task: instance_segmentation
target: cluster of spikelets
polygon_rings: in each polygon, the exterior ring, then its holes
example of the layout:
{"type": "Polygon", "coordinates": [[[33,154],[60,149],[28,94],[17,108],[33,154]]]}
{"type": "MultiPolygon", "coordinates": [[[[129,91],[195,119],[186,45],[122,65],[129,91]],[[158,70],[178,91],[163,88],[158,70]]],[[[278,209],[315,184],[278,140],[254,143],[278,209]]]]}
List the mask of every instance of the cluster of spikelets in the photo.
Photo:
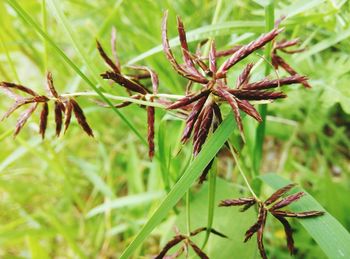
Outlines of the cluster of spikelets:
{"type": "MultiPolygon", "coordinates": [[[[158,90],[159,80],[156,72],[146,66],[132,66],[126,67],[130,73],[123,73],[116,51],[115,30],[112,34],[112,46],[113,58],[109,57],[99,42],[97,42],[98,51],[110,70],[101,74],[102,78],[113,82],[124,88],[131,99],[160,103],[170,110],[174,110],[180,114],[185,115],[185,128],[182,135],[181,142],[185,143],[192,138],[194,157],[200,152],[209,134],[215,131],[222,122],[221,104],[227,103],[231,108],[241,136],[244,142],[244,131],[240,112],[244,112],[259,122],[263,120],[250,101],[268,101],[287,97],[280,89],[282,85],[300,84],[310,87],[306,77],[298,74],[278,53],[280,51],[290,54],[302,51],[301,49],[289,50],[289,48],[298,44],[298,40],[288,40],[276,41],[276,37],[284,30],[277,28],[279,21],[274,29],[245,45],[232,47],[226,50],[217,50],[214,40],[206,40],[200,43],[194,53],[189,50],[184,26],[180,18],[176,19],[183,60],[181,64],[175,59],[169,43],[167,32],[167,23],[168,13],[165,12],[162,23],[162,42],[164,53],[174,70],[188,81],[184,97],[173,102],[163,97],[158,96],[158,90]],[[272,43],[271,59],[274,69],[283,68],[290,76],[282,78],[272,79],[267,77],[259,81],[251,82],[251,74],[254,67],[253,63],[248,63],[238,77],[233,87],[226,78],[230,70],[239,62],[256,51],[263,49],[267,43],[272,43]],[[201,53],[201,47],[209,43],[209,55],[201,53]],[[195,92],[192,87],[195,83],[199,86],[195,92]],[[221,58],[227,58],[223,61],[219,62],[221,58]]],[[[47,87],[48,95],[40,95],[26,86],[7,82],[0,82],[0,89],[9,97],[15,101],[5,114],[2,119],[6,118],[22,106],[29,105],[28,109],[21,114],[17,122],[14,135],[18,134],[35,110],[41,105],[39,132],[44,139],[47,126],[49,110],[48,102],[54,102],[54,109],[56,129],[56,135],[59,136],[63,127],[65,132],[70,125],[72,114],[76,117],[78,123],[89,136],[93,136],[93,132],[88,123],[82,109],[73,97],[58,95],[53,83],[52,76],[49,72],[47,78],[47,87]],[[16,93],[23,93],[25,97],[16,93]]],[[[253,197],[222,201],[219,206],[244,206],[242,212],[254,205],[258,206],[258,221],[246,232],[245,243],[257,232],[257,243],[262,258],[267,258],[263,244],[263,234],[267,215],[271,214],[282,223],[286,234],[288,248],[293,254],[294,246],[291,227],[285,217],[292,217],[302,218],[320,216],[323,212],[313,211],[297,213],[279,210],[301,198],[304,193],[293,194],[283,199],[279,199],[295,185],[289,185],[277,191],[264,202],[253,197]]],[[[170,241],[166,245],[156,258],[165,258],[168,251],[179,243],[183,242],[180,250],[168,258],[174,258],[179,256],[190,247],[201,258],[209,258],[190,238],[208,229],[200,228],[186,236],[179,233],[170,241]]],[[[155,107],[142,105],[147,111],[149,155],[151,159],[154,155],[154,133],[155,107]]],[[[199,178],[199,182],[203,182],[211,166],[212,160],[199,178]]],[[[117,109],[133,104],[130,100],[114,105],[117,109]]],[[[211,228],[210,232],[221,237],[227,237],[211,228]]],[[[98,104],[106,106],[103,102],[98,104]]]]}

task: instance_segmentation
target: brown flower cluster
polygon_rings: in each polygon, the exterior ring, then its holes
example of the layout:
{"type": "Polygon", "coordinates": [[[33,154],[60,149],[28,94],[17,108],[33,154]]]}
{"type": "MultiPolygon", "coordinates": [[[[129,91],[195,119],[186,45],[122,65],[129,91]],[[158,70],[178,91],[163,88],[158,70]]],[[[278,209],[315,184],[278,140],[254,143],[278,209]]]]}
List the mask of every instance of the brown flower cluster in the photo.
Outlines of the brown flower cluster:
{"type": "MultiPolygon", "coordinates": [[[[142,81],[146,80],[151,79],[153,96],[158,93],[158,87],[159,83],[158,76],[154,71],[147,67],[143,66],[129,66],[128,68],[132,70],[137,73],[129,74],[123,74],[121,71],[121,66],[118,58],[116,52],[115,35],[115,31],[114,29],[111,42],[114,59],[114,62],[106,53],[99,42],[97,40],[97,47],[99,52],[101,56],[105,62],[113,71],[107,71],[101,75],[103,79],[113,80],[112,81],[118,84],[126,89],[131,98],[154,102],[154,97],[147,97],[151,92],[145,85],[142,81]]],[[[154,155],[154,135],[155,133],[154,128],[155,112],[155,108],[151,106],[147,106],[147,114],[148,134],[149,156],[152,159],[154,155]]],[[[123,108],[133,103],[127,101],[119,104],[115,105],[116,108],[123,108]]]]}
{"type": "MultiPolygon", "coordinates": [[[[165,12],[162,24],[162,39],[163,49],[168,60],[176,72],[189,81],[188,87],[195,83],[200,85],[201,89],[195,92],[191,92],[190,87],[187,88],[185,97],[169,105],[167,109],[185,109],[190,111],[186,120],[186,125],[182,137],[182,142],[185,143],[193,136],[193,153],[195,157],[200,151],[207,138],[208,134],[215,131],[218,126],[222,121],[222,116],[220,108],[220,104],[224,102],[228,103],[231,107],[239,130],[242,138],[244,141],[243,126],[240,112],[241,110],[261,123],[262,118],[259,113],[249,101],[254,100],[272,100],[286,97],[285,94],[279,91],[271,91],[271,89],[281,86],[299,83],[306,83],[307,78],[299,75],[295,73],[289,77],[278,79],[263,78],[265,79],[255,82],[250,82],[251,72],[254,64],[248,64],[238,78],[234,88],[229,86],[227,80],[227,75],[230,69],[236,64],[257,50],[261,49],[268,43],[274,40],[283,30],[276,28],[244,46],[236,46],[228,50],[221,51],[217,51],[214,40],[210,42],[210,50],[208,58],[202,56],[198,47],[196,53],[191,53],[188,47],[184,26],[180,18],[177,18],[178,32],[184,64],[179,64],[176,60],[170,47],[167,32],[167,24],[168,12],[165,12]],[[219,67],[218,65],[217,58],[229,56],[219,67]]],[[[201,176],[200,182],[205,179],[211,164],[211,162],[201,176]]],[[[274,52],[282,47],[276,45],[274,52]]]]}
{"type": "Polygon", "coordinates": [[[20,116],[15,127],[14,137],[18,134],[28,120],[38,107],[40,105],[42,106],[40,116],[39,132],[44,139],[45,135],[49,112],[49,108],[48,104],[50,100],[54,100],[54,109],[56,129],[56,134],[57,138],[61,134],[64,118],[64,133],[68,128],[71,121],[72,113],[74,113],[78,123],[87,134],[93,137],[93,132],[88,123],[82,109],[81,108],[74,98],[68,98],[59,95],[55,89],[51,73],[47,73],[47,89],[49,93],[49,96],[40,95],[31,89],[25,86],[8,82],[0,82],[0,88],[7,96],[15,101],[14,103],[3,116],[1,120],[2,120],[10,116],[16,110],[25,105],[31,105],[20,116]],[[25,93],[25,97],[17,94],[16,92],[25,93]]]}
{"type": "Polygon", "coordinates": [[[256,223],[246,231],[244,242],[247,242],[256,232],[257,236],[257,242],[260,254],[263,259],[267,258],[263,242],[263,235],[268,212],[279,221],[283,225],[286,236],[287,246],[291,254],[293,254],[295,249],[294,246],[294,242],[292,234],[292,229],[286,218],[290,217],[299,218],[307,218],[320,216],[324,214],[324,212],[320,211],[292,212],[287,210],[280,210],[283,208],[300,199],[306,193],[302,192],[292,194],[284,198],[281,197],[292,189],[296,184],[290,184],[274,192],[270,197],[263,202],[257,200],[253,197],[234,199],[223,200],[219,205],[224,207],[235,206],[243,206],[241,212],[245,211],[257,203],[258,209],[258,218],[256,223]]]}
{"type": "MultiPolygon", "coordinates": [[[[173,259],[180,257],[184,252],[187,253],[189,245],[195,253],[202,259],[209,259],[209,258],[190,238],[195,236],[202,232],[207,231],[207,227],[203,227],[195,230],[191,232],[189,236],[177,233],[164,247],[161,251],[154,259],[160,259],[164,258],[173,259]],[[169,256],[166,256],[167,252],[181,242],[183,242],[183,244],[177,252],[169,256]]],[[[228,237],[219,232],[214,229],[210,229],[210,232],[213,234],[223,238],[227,238],[228,237]]]]}

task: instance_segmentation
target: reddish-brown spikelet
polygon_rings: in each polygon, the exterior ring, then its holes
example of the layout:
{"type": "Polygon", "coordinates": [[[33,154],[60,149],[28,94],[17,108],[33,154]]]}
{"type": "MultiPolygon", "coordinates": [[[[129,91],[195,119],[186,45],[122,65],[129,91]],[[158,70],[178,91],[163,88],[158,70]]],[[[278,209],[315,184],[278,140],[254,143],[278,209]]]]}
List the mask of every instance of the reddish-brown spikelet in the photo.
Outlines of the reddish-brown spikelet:
{"type": "Polygon", "coordinates": [[[260,254],[263,259],[267,259],[266,251],[265,250],[263,240],[264,229],[265,227],[267,215],[267,211],[264,209],[263,208],[262,215],[262,221],[260,226],[257,232],[257,239],[258,247],[260,254]]]}
{"type": "Polygon", "coordinates": [[[248,44],[243,46],[232,55],[228,60],[223,63],[219,70],[219,72],[217,76],[219,78],[225,77],[226,74],[229,69],[238,62],[246,57],[256,50],[261,48],[266,44],[274,39],[277,35],[283,31],[283,29],[274,29],[269,32],[263,35],[259,38],[258,39],[253,41],[248,44]]]}
{"type": "Polygon", "coordinates": [[[252,203],[256,203],[256,201],[254,197],[250,197],[246,198],[242,198],[234,199],[222,200],[219,204],[220,207],[236,206],[240,206],[252,203]]]}
{"type": "Polygon", "coordinates": [[[40,116],[40,121],[39,132],[42,136],[42,140],[43,139],[45,138],[45,134],[47,126],[47,123],[49,111],[48,105],[46,102],[42,104],[42,110],[40,116]]]}
{"type": "Polygon", "coordinates": [[[108,66],[112,69],[115,73],[120,74],[120,70],[117,66],[108,56],[99,42],[99,41],[96,40],[97,48],[100,54],[100,55],[108,66]]]}
{"type": "Polygon", "coordinates": [[[264,202],[266,206],[267,206],[275,202],[276,201],[289,191],[297,185],[293,183],[291,184],[289,184],[281,188],[276,191],[264,202]]]}
{"type": "Polygon", "coordinates": [[[141,85],[135,82],[130,80],[119,74],[112,72],[108,71],[103,74],[100,75],[105,79],[109,79],[132,91],[137,92],[143,94],[147,94],[148,92],[148,90],[146,89],[141,85]]]}
{"type": "Polygon", "coordinates": [[[70,100],[72,107],[73,111],[78,123],[82,128],[89,136],[93,137],[94,135],[92,130],[87,122],[86,118],[82,110],[78,104],[74,99],[72,99],[70,100]]]}
{"type": "Polygon", "coordinates": [[[190,240],[189,239],[189,243],[195,253],[202,259],[209,259],[209,257],[195,244],[190,240]]]}
{"type": "Polygon", "coordinates": [[[65,134],[70,124],[71,120],[73,106],[71,102],[71,98],[70,101],[69,99],[66,105],[65,117],[65,121],[64,125],[65,124],[64,132],[65,134]]]}
{"type": "Polygon", "coordinates": [[[267,89],[271,88],[275,88],[279,86],[289,85],[292,84],[301,83],[308,79],[304,76],[298,75],[294,75],[289,77],[278,79],[273,79],[273,80],[266,78],[260,81],[252,83],[247,84],[244,89],[255,90],[267,89]]]}
{"type": "Polygon", "coordinates": [[[48,92],[54,97],[57,98],[59,98],[59,96],[54,86],[52,75],[51,71],[50,73],[49,71],[47,74],[47,84],[46,84],[48,92]]]}
{"type": "Polygon", "coordinates": [[[320,211],[315,211],[299,212],[293,213],[295,212],[286,211],[274,210],[270,212],[274,214],[274,215],[286,217],[287,217],[306,218],[320,216],[324,214],[324,212],[320,211]]]}
{"type": "Polygon", "coordinates": [[[276,203],[271,207],[271,210],[276,210],[284,207],[289,205],[289,204],[298,200],[303,196],[306,194],[303,192],[298,192],[298,193],[290,195],[276,203]]]}
{"type": "Polygon", "coordinates": [[[191,112],[187,118],[186,120],[186,124],[181,140],[184,144],[190,137],[193,129],[194,124],[196,121],[206,101],[208,96],[202,96],[193,107],[191,112]]]}
{"type": "Polygon", "coordinates": [[[18,135],[18,134],[25,124],[29,118],[33,113],[36,109],[38,105],[38,103],[34,103],[26,110],[21,114],[16,124],[15,128],[14,137],[18,135]]]}
{"type": "Polygon", "coordinates": [[[222,88],[217,86],[216,91],[218,94],[220,96],[228,102],[232,109],[234,113],[235,121],[236,119],[237,126],[240,132],[242,140],[245,142],[245,138],[243,132],[243,126],[241,118],[239,111],[238,102],[237,104],[237,99],[228,92],[222,88]]]}
{"type": "Polygon", "coordinates": [[[204,143],[209,133],[213,118],[213,110],[211,106],[212,105],[205,106],[202,112],[203,114],[202,124],[201,122],[200,127],[198,133],[198,134],[194,140],[194,156],[196,156],[201,150],[202,146],[204,143]]]}
{"type": "Polygon", "coordinates": [[[282,225],[283,225],[286,237],[287,246],[289,251],[292,256],[293,254],[295,249],[294,246],[294,242],[292,233],[292,229],[289,223],[284,217],[273,214],[274,217],[278,220],[279,220],[282,225]]]}
{"type": "Polygon", "coordinates": [[[255,233],[259,230],[264,223],[266,219],[267,213],[266,209],[264,208],[263,204],[260,203],[259,206],[258,217],[257,222],[253,225],[246,231],[245,236],[244,242],[247,242],[254,234],[255,233]]]}
{"type": "Polygon", "coordinates": [[[178,100],[172,104],[167,107],[167,109],[177,109],[187,105],[191,103],[196,101],[202,97],[207,95],[211,92],[208,90],[204,90],[198,93],[194,94],[193,94],[186,96],[183,98],[178,100]]]}
{"type": "Polygon", "coordinates": [[[62,127],[63,117],[62,113],[63,113],[64,106],[63,105],[60,101],[55,101],[55,105],[54,109],[55,113],[56,133],[57,138],[60,134],[62,127]]]}
{"type": "Polygon", "coordinates": [[[287,96],[282,92],[278,92],[259,90],[258,90],[238,89],[226,89],[227,91],[239,99],[244,100],[268,100],[284,98],[287,96]]]}
{"type": "Polygon", "coordinates": [[[154,136],[155,132],[154,128],[155,118],[155,111],[154,107],[148,106],[150,107],[147,107],[148,128],[148,138],[149,154],[149,158],[152,159],[154,155],[154,151],[155,147],[154,142],[154,136]]]}
{"type": "Polygon", "coordinates": [[[161,251],[154,259],[162,259],[170,249],[179,243],[183,240],[187,238],[186,237],[182,235],[176,235],[173,239],[168,242],[161,251]]]}
{"type": "Polygon", "coordinates": [[[29,88],[22,85],[17,84],[9,82],[1,82],[0,85],[7,88],[12,88],[26,93],[33,96],[37,96],[38,94],[36,92],[29,88]]]}
{"type": "Polygon", "coordinates": [[[249,82],[251,69],[252,69],[254,65],[253,63],[249,63],[244,69],[240,75],[239,76],[236,83],[236,88],[243,88],[246,83],[249,82]]]}

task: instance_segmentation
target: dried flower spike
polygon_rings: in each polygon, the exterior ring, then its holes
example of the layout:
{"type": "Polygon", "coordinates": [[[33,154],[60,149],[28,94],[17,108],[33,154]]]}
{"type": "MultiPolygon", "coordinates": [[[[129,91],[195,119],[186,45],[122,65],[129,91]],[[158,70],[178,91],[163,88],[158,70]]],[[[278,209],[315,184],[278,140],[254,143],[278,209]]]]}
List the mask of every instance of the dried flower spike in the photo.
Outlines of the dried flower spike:
{"type": "MultiPolygon", "coordinates": [[[[259,122],[262,120],[260,115],[257,111],[249,102],[251,100],[271,100],[287,97],[281,92],[276,92],[269,90],[278,86],[304,82],[307,78],[296,75],[290,77],[274,80],[267,78],[257,82],[250,83],[250,74],[252,70],[253,64],[248,64],[237,80],[235,89],[228,86],[226,76],[230,69],[237,63],[276,38],[282,31],[282,29],[274,29],[255,40],[243,46],[236,46],[229,50],[222,52],[216,50],[216,46],[213,40],[207,42],[211,47],[207,57],[201,57],[200,48],[204,43],[200,43],[195,53],[191,53],[188,47],[184,25],[179,17],[177,18],[178,32],[182,53],[184,63],[179,64],[170,48],[167,32],[167,27],[168,11],[164,13],[162,24],[162,36],[163,50],[167,59],[178,74],[189,80],[188,86],[197,83],[203,87],[196,92],[191,92],[189,86],[186,90],[186,96],[172,103],[167,108],[172,110],[177,109],[181,109],[190,110],[186,120],[186,124],[181,141],[185,144],[193,135],[193,154],[198,155],[209,134],[214,131],[222,121],[222,117],[220,108],[220,104],[225,102],[231,106],[239,130],[242,138],[244,141],[243,126],[240,111],[244,112],[259,122]],[[219,66],[216,59],[225,55],[232,55],[219,66]]],[[[200,180],[205,179],[205,171],[200,180]]]]}
{"type": "Polygon", "coordinates": [[[299,192],[288,196],[282,199],[281,197],[293,188],[296,184],[290,184],[282,188],[281,188],[274,193],[267,199],[264,202],[256,200],[254,197],[225,200],[221,201],[219,206],[229,207],[227,206],[244,206],[241,212],[246,210],[255,204],[259,205],[258,206],[258,217],[257,221],[254,225],[249,228],[245,234],[244,242],[247,242],[256,232],[258,246],[261,257],[265,259],[267,256],[264,248],[263,239],[263,235],[267,214],[270,213],[283,225],[286,236],[287,246],[291,254],[293,254],[295,249],[294,246],[294,242],[292,234],[292,229],[289,223],[285,217],[306,218],[321,216],[325,213],[321,211],[291,212],[279,210],[285,207],[298,200],[306,193],[302,192],[299,192]]]}
{"type": "MultiPolygon", "coordinates": [[[[202,232],[207,231],[207,227],[203,227],[195,230],[191,232],[189,236],[180,234],[178,233],[165,245],[161,251],[154,259],[156,259],[169,258],[165,256],[169,250],[174,247],[181,242],[183,243],[179,250],[174,254],[169,257],[171,258],[177,258],[181,256],[184,251],[188,251],[188,246],[190,246],[195,253],[202,259],[209,259],[209,257],[194,243],[192,242],[190,238],[195,236],[202,232]]],[[[227,238],[227,236],[219,232],[214,229],[210,229],[210,232],[213,234],[223,238],[227,238]]]]}
{"type": "MultiPolygon", "coordinates": [[[[126,75],[122,74],[120,65],[119,60],[117,56],[115,45],[116,32],[113,29],[111,42],[114,59],[117,61],[113,62],[108,56],[104,50],[101,44],[97,41],[97,48],[101,56],[105,62],[113,71],[106,71],[105,73],[101,74],[102,78],[111,80],[118,84],[126,89],[132,99],[137,99],[154,102],[154,97],[150,97],[146,96],[152,92],[140,81],[147,79],[151,79],[152,87],[152,91],[155,96],[158,92],[159,79],[157,75],[154,71],[147,67],[143,66],[131,66],[127,67],[137,73],[126,75]],[[137,94],[132,95],[133,92],[137,94]]],[[[154,132],[155,134],[154,125],[155,111],[154,107],[149,106],[147,109],[148,139],[148,143],[149,149],[148,153],[150,158],[152,159],[154,155],[154,132]]],[[[115,105],[116,108],[122,108],[128,106],[133,103],[126,101],[115,105]]],[[[106,104],[101,104],[104,106],[106,104]]]]}
{"type": "Polygon", "coordinates": [[[49,112],[48,103],[52,100],[54,100],[54,107],[56,130],[56,136],[60,135],[62,128],[64,113],[66,117],[65,124],[65,132],[70,124],[71,112],[73,110],[77,119],[78,123],[89,136],[93,136],[93,133],[82,110],[76,101],[72,98],[68,98],[60,96],[55,89],[51,73],[47,73],[47,84],[48,96],[40,95],[26,86],[16,84],[8,82],[0,82],[0,89],[9,97],[15,101],[15,102],[4,115],[2,119],[9,117],[16,110],[24,105],[31,104],[29,108],[20,115],[15,128],[14,137],[18,134],[30,117],[41,103],[42,109],[40,115],[39,132],[44,140],[46,131],[49,112]],[[15,93],[15,91],[31,96],[29,97],[23,97],[15,93]]]}

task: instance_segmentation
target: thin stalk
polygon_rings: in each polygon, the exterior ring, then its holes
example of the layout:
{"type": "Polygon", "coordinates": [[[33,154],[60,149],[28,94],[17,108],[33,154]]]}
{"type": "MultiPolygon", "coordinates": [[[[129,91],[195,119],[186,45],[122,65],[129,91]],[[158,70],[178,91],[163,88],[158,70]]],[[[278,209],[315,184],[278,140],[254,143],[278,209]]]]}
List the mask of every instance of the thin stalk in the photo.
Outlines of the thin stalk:
{"type": "Polygon", "coordinates": [[[208,242],[210,236],[214,218],[215,201],[216,191],[216,183],[217,167],[217,163],[214,159],[214,163],[211,170],[210,169],[209,178],[209,183],[208,202],[208,210],[207,229],[205,239],[202,246],[203,251],[205,247],[208,242]]]}
{"type": "MultiPolygon", "coordinates": [[[[256,132],[253,163],[253,177],[256,178],[260,173],[261,162],[262,158],[263,146],[265,134],[266,124],[267,106],[268,105],[264,104],[259,107],[259,111],[262,119],[262,122],[258,126],[256,132]]],[[[266,32],[272,30],[274,26],[274,0],[271,0],[270,4],[265,7],[265,28],[266,32]]],[[[270,73],[271,67],[270,62],[271,64],[271,54],[272,44],[271,42],[266,45],[265,52],[265,60],[267,61],[265,67],[265,74],[267,77],[270,73]]],[[[260,190],[261,183],[260,181],[255,183],[255,188],[259,194],[260,190]]]]}
{"type": "Polygon", "coordinates": [[[191,224],[190,219],[191,221],[190,208],[190,188],[186,193],[186,223],[187,231],[187,235],[190,236],[191,230],[191,224]]]}
{"type": "Polygon", "coordinates": [[[260,200],[254,191],[247,178],[241,166],[238,158],[233,148],[231,143],[229,143],[229,145],[230,151],[233,157],[236,164],[236,166],[246,185],[248,189],[254,198],[258,201],[260,201],[260,200]]]}

